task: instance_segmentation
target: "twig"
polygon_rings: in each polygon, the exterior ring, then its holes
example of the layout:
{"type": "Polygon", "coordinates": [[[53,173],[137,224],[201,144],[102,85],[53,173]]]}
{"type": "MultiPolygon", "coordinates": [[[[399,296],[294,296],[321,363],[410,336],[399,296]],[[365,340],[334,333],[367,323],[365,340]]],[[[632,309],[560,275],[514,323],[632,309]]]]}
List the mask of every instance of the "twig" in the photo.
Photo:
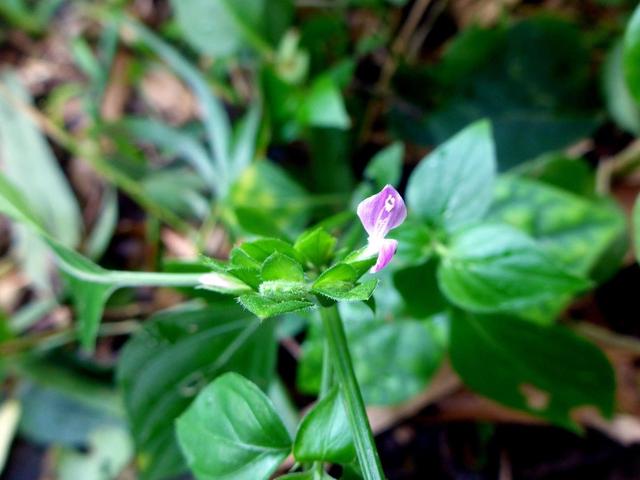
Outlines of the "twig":
{"type": "Polygon", "coordinates": [[[599,194],[606,194],[610,192],[612,182],[615,177],[621,175],[626,174],[634,170],[640,166],[640,139],[636,139],[622,151],[616,155],[602,161],[599,165],[596,176],[596,187],[599,194]]]}

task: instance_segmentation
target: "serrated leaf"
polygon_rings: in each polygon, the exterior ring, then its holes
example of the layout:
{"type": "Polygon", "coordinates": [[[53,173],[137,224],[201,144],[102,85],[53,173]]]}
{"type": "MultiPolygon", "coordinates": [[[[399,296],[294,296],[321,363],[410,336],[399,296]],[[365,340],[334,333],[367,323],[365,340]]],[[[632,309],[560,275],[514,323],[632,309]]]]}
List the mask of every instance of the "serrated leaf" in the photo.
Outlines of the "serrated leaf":
{"type": "Polygon", "coordinates": [[[289,257],[301,263],[304,261],[299,252],[290,244],[280,239],[268,238],[262,238],[257,240],[243,243],[239,246],[234,248],[231,253],[231,260],[235,263],[234,257],[241,254],[245,257],[249,257],[253,262],[249,260],[242,260],[248,264],[242,266],[248,266],[258,264],[260,267],[267,258],[276,252],[289,257]]]}
{"type": "Polygon", "coordinates": [[[316,267],[320,267],[326,264],[332,258],[337,239],[328,233],[323,228],[319,227],[312,230],[304,232],[296,241],[294,247],[309,262],[316,267]]]}
{"type": "Polygon", "coordinates": [[[342,464],[350,463],[356,458],[353,438],[343,402],[342,394],[338,386],[334,386],[329,393],[312,407],[302,420],[297,431],[294,443],[293,449],[295,460],[302,463],[317,461],[342,464]]]}
{"type": "Polygon", "coordinates": [[[286,313],[294,312],[308,309],[314,306],[314,303],[306,300],[281,300],[269,298],[256,294],[247,294],[237,298],[238,302],[249,311],[261,319],[265,319],[274,316],[286,313]]]}
{"type": "Polygon", "coordinates": [[[290,257],[275,251],[263,263],[261,271],[261,276],[263,281],[277,281],[279,280],[291,282],[304,282],[304,272],[300,263],[290,257]]]}
{"type": "Polygon", "coordinates": [[[407,204],[413,215],[430,224],[451,230],[467,223],[481,219],[488,209],[492,199],[494,181],[496,173],[496,165],[495,152],[490,124],[486,121],[479,121],[466,128],[441,145],[421,161],[410,177],[406,192],[407,204]]]}
{"type": "Polygon", "coordinates": [[[584,278],[569,273],[562,264],[552,258],[534,241],[523,233],[509,226],[488,224],[470,228],[461,232],[453,238],[450,248],[443,258],[438,271],[438,282],[445,296],[456,305],[474,312],[511,312],[532,307],[576,293],[589,287],[591,283],[584,278]]]}
{"type": "Polygon", "coordinates": [[[231,371],[241,373],[266,389],[274,370],[276,346],[272,323],[260,323],[231,302],[195,309],[182,308],[157,314],[126,344],[118,363],[117,378],[124,395],[125,405],[137,448],[141,480],[160,480],[183,473],[186,468],[178,447],[174,431],[174,422],[185,410],[203,387],[209,382],[223,373],[231,371]]]}
{"type": "Polygon", "coordinates": [[[614,404],[615,381],[612,368],[600,349],[560,325],[541,326],[513,318],[465,315],[461,314],[452,319],[450,361],[466,385],[479,393],[510,407],[522,410],[572,430],[578,429],[570,415],[574,409],[595,404],[606,418],[612,415],[614,404]]]}
{"type": "Polygon", "coordinates": [[[268,397],[254,384],[237,373],[228,373],[219,377],[204,389],[185,413],[181,415],[176,424],[177,435],[183,452],[191,469],[198,479],[243,480],[267,480],[291,451],[291,440],[285,427],[268,397]]]}

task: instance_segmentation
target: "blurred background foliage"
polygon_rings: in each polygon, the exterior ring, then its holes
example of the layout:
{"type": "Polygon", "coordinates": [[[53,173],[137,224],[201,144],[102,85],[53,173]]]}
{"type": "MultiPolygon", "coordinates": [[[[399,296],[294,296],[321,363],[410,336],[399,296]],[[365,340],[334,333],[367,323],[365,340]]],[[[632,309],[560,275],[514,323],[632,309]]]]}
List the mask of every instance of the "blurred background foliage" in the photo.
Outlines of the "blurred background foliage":
{"type": "MultiPolygon", "coordinates": [[[[576,300],[568,294],[552,295],[518,308],[484,308],[441,290],[430,221],[411,221],[394,235],[400,240],[399,254],[375,294],[375,311],[361,303],[342,310],[361,388],[368,404],[389,478],[497,478],[497,471],[510,471],[513,478],[639,478],[640,407],[637,362],[640,351],[635,295],[640,275],[632,249],[633,205],[640,186],[640,18],[633,0],[488,0],[3,0],[0,5],[0,156],[3,193],[29,222],[34,217],[61,249],[71,248],[107,269],[191,273],[207,271],[198,254],[226,260],[232,246],[259,235],[295,240],[304,229],[318,222],[342,236],[337,251],[347,252],[367,241],[355,219],[356,203],[387,184],[418,191],[445,179],[420,168],[422,158],[476,120],[490,120],[494,136],[473,139],[495,143],[499,175],[493,186],[477,152],[451,146],[454,158],[479,160],[470,173],[486,184],[487,197],[468,200],[487,203],[486,222],[506,224],[532,237],[543,253],[570,272],[591,279],[594,288],[576,300]]],[[[291,314],[262,323],[215,293],[184,288],[133,288],[124,282],[115,293],[57,272],[48,241],[23,224],[0,219],[0,376],[3,386],[0,410],[0,463],[3,479],[162,479],[184,474],[185,465],[175,439],[174,422],[204,385],[225,371],[238,371],[267,391],[290,431],[319,388],[324,336],[315,314],[291,314]],[[91,353],[77,342],[75,327],[91,316],[92,328],[80,332],[83,339],[99,338],[91,353]]],[[[105,273],[72,257],[66,260],[77,269],[105,273]]],[[[427,194],[414,209],[429,209],[427,194]]]]}

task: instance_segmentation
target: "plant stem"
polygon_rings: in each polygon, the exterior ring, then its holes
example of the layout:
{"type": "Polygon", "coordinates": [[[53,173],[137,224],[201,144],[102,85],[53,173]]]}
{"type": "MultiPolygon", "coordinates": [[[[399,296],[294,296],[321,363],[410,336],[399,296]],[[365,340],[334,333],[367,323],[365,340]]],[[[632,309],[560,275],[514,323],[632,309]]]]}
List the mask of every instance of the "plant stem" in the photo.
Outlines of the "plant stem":
{"type": "Polygon", "coordinates": [[[365,480],[384,480],[384,475],[371,428],[368,420],[364,403],[355,374],[342,321],[336,306],[324,307],[320,310],[335,371],[342,390],[345,406],[352,431],[357,455],[363,475],[365,480]]]}

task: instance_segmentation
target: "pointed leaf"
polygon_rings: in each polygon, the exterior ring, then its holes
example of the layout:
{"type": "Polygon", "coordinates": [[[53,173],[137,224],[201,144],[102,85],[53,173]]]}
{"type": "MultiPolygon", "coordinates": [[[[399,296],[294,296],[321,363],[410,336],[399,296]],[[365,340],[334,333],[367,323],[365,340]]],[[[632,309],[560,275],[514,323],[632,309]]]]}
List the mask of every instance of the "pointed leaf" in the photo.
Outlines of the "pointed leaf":
{"type": "Polygon", "coordinates": [[[293,448],[295,460],[302,463],[317,461],[342,464],[349,463],[356,459],[353,438],[343,402],[342,395],[338,386],[334,386],[328,394],[312,407],[302,420],[297,432],[293,448]]]}
{"type": "Polygon", "coordinates": [[[291,451],[291,440],[285,427],[268,397],[254,384],[237,373],[228,373],[219,377],[204,389],[189,408],[178,420],[176,424],[177,435],[183,452],[191,469],[199,479],[242,480],[267,480],[291,451]]]}

